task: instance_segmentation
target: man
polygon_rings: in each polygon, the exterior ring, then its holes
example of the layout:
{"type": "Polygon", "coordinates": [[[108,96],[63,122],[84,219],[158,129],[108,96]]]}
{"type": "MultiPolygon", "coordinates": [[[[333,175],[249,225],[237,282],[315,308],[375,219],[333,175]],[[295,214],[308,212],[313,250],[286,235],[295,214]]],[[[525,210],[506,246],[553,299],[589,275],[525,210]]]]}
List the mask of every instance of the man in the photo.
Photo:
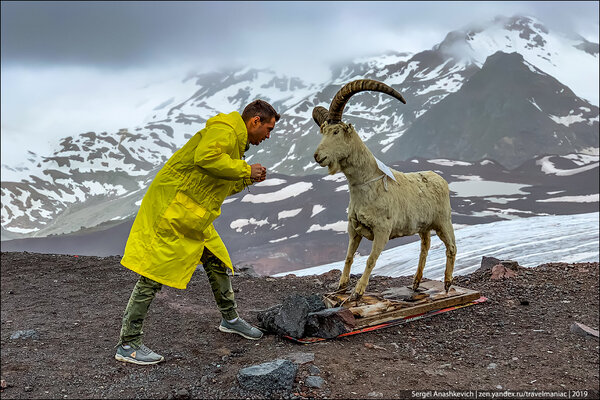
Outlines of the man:
{"type": "Polygon", "coordinates": [[[151,302],[163,284],[184,290],[200,260],[206,271],[216,303],[223,317],[218,330],[239,335],[256,341],[262,337],[262,332],[239,317],[227,268],[234,270],[225,245],[211,223],[220,215],[221,205],[226,197],[239,192],[252,183],[264,181],[266,177],[266,169],[260,164],[249,165],[242,159],[250,144],[257,145],[268,138],[280,116],[267,101],[256,100],[246,106],[243,113],[220,114],[208,120],[205,128],[198,132],[179,150],[170,158],[154,179],[143,199],[129,236],[121,263],[140,275],[125,310],[115,359],[122,361],[145,365],[157,363],[165,359],[142,344],[142,325],[151,302]]]}

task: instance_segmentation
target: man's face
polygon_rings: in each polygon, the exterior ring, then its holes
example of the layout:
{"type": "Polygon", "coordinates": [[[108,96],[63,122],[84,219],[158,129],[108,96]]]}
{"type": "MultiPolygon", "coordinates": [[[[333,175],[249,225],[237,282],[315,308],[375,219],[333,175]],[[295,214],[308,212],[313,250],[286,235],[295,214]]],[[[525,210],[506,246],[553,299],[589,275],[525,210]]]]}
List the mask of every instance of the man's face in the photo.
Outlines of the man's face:
{"type": "Polygon", "coordinates": [[[248,137],[248,141],[253,145],[258,145],[264,140],[270,137],[270,134],[275,124],[275,119],[273,116],[270,121],[266,122],[261,122],[260,117],[256,116],[249,121],[247,125],[248,137]]]}

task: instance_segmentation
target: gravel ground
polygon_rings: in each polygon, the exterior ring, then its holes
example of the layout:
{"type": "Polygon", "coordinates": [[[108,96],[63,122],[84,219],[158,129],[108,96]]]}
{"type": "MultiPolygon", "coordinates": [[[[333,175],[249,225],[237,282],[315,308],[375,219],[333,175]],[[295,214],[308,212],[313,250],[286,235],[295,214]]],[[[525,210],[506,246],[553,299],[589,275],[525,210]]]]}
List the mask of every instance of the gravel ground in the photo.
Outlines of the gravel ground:
{"type": "MultiPolygon", "coordinates": [[[[114,355],[123,310],[138,276],[119,264],[120,257],[93,257],[3,252],[1,263],[1,377],[4,382],[1,398],[397,398],[407,397],[405,390],[503,390],[588,391],[588,398],[597,397],[599,386],[599,343],[597,338],[581,336],[570,331],[571,324],[578,322],[597,330],[599,323],[599,263],[551,263],[528,269],[519,268],[516,277],[491,281],[490,271],[481,269],[470,275],[455,277],[457,285],[478,290],[488,298],[487,302],[378,331],[302,346],[270,334],[256,342],[216,330],[220,317],[202,268],[195,273],[186,291],[164,287],[153,303],[144,327],[146,345],[165,356],[166,362],[152,366],[140,366],[116,362],[114,355]],[[314,354],[314,361],[300,365],[292,390],[269,393],[243,390],[235,377],[241,368],[286,357],[298,352],[314,354]],[[320,388],[308,387],[309,376],[319,376],[324,380],[320,388]],[[11,339],[17,331],[29,331],[30,338],[11,339]]],[[[307,277],[286,276],[281,278],[234,276],[233,283],[240,314],[255,325],[257,312],[280,302],[293,292],[305,295],[326,293],[339,278],[339,270],[320,275],[307,277]]],[[[372,277],[368,290],[376,291],[411,284],[411,277],[392,278],[372,277]]]]}

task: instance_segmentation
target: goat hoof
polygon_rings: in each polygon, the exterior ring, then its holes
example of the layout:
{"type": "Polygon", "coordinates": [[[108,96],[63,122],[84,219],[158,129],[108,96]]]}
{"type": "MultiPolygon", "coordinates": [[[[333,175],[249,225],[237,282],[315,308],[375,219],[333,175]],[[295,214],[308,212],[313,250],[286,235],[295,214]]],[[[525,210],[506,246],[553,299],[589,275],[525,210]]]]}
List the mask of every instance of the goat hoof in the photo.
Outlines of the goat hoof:
{"type": "Polygon", "coordinates": [[[357,292],[352,292],[351,296],[349,297],[349,301],[355,301],[359,300],[362,296],[362,294],[358,294],[357,292]]]}
{"type": "Polygon", "coordinates": [[[415,282],[414,284],[413,282],[412,289],[413,291],[417,291],[417,290],[419,286],[420,282],[415,282]]]}
{"type": "Polygon", "coordinates": [[[448,293],[449,290],[452,284],[452,281],[446,281],[444,286],[445,288],[446,293],[448,293]]]}
{"type": "Polygon", "coordinates": [[[344,286],[338,286],[334,293],[338,294],[345,293],[347,290],[347,285],[342,285],[344,286]]]}

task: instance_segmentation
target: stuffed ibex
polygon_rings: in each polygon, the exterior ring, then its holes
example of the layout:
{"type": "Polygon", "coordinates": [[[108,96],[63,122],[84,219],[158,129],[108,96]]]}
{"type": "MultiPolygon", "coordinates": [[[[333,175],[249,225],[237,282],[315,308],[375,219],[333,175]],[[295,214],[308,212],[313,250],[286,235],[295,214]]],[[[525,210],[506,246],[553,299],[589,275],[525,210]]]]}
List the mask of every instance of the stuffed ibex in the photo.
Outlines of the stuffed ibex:
{"type": "Polygon", "coordinates": [[[348,225],[349,243],[343,272],[338,285],[338,291],[345,291],[349,283],[349,277],[354,255],[363,237],[374,242],[364,272],[349,299],[357,300],[364,294],[371,273],[380,254],[389,240],[398,237],[419,234],[421,239],[421,248],[417,270],[413,282],[413,290],[417,289],[422,278],[426,258],[430,245],[430,231],[434,229],[446,248],[445,288],[447,292],[451,285],[456,252],[454,233],[452,224],[448,184],[442,177],[432,171],[403,173],[390,169],[376,159],[363,142],[351,124],[347,124],[341,121],[344,108],[351,96],[362,91],[375,91],[388,94],[405,103],[403,96],[392,88],[378,81],[364,79],[351,82],[342,87],[334,97],[328,110],[320,106],[314,107],[313,116],[323,137],[314,154],[315,161],[321,166],[327,166],[331,175],[342,171],[347,178],[350,194],[350,201],[348,209],[348,225]]]}

